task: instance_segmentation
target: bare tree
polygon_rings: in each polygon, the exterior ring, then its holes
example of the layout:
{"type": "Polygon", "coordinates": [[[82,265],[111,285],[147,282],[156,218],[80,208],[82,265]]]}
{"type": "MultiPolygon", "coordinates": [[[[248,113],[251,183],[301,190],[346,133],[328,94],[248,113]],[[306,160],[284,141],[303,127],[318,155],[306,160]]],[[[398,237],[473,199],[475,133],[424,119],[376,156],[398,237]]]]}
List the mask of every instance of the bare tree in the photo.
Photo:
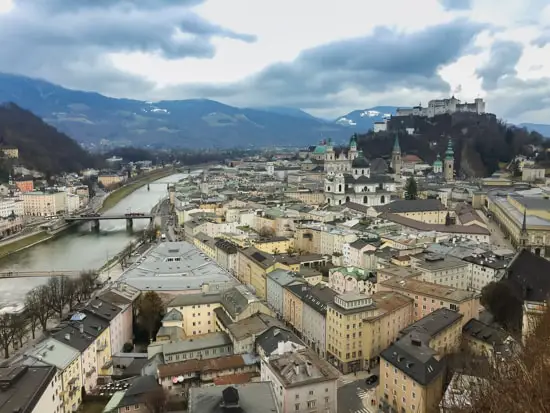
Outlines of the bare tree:
{"type": "Polygon", "coordinates": [[[99,277],[98,273],[94,271],[82,271],[79,277],[80,289],[83,296],[82,299],[90,298],[92,294],[96,288],[96,284],[99,277]]]}
{"type": "Polygon", "coordinates": [[[39,323],[43,331],[46,331],[48,320],[52,317],[52,312],[49,306],[49,288],[45,285],[34,288],[27,293],[25,300],[26,311],[28,313],[31,324],[31,329],[34,337],[34,333],[36,322],[39,323]]]}
{"type": "Polygon", "coordinates": [[[9,351],[14,339],[15,334],[14,321],[14,317],[10,314],[0,314],[0,346],[4,351],[4,358],[9,358],[9,351]]]}
{"type": "Polygon", "coordinates": [[[23,347],[23,339],[27,336],[29,324],[29,321],[27,317],[21,314],[13,315],[12,321],[12,325],[14,329],[14,344],[16,341],[19,345],[19,348],[23,347]]]}
{"type": "Polygon", "coordinates": [[[49,279],[47,284],[48,292],[48,306],[53,312],[57,313],[59,319],[62,319],[64,310],[66,306],[70,301],[70,297],[71,289],[69,285],[70,281],[67,276],[61,276],[57,277],[53,277],[49,279]]]}

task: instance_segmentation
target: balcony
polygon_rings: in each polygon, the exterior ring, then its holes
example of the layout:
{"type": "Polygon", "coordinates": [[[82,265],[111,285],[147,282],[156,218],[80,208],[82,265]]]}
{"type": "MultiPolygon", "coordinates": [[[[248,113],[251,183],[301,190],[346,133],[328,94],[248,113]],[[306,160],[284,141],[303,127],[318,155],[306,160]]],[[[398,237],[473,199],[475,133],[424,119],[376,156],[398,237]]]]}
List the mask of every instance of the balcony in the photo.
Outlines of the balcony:
{"type": "Polygon", "coordinates": [[[106,341],[102,343],[98,344],[95,351],[100,352],[106,349],[107,347],[106,341]]]}

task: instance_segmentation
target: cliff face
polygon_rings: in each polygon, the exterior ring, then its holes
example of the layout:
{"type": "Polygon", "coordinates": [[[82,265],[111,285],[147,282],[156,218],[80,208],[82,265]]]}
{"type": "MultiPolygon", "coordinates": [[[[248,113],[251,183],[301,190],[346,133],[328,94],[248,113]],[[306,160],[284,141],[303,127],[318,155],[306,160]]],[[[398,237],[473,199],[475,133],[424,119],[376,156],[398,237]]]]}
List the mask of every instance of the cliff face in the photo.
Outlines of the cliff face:
{"type": "Polygon", "coordinates": [[[441,115],[430,119],[416,116],[404,117],[393,117],[388,124],[388,132],[375,134],[370,132],[359,137],[358,144],[368,157],[386,157],[390,155],[396,132],[399,136],[401,148],[404,154],[416,154],[427,163],[433,163],[438,154],[443,158],[450,137],[452,141],[455,154],[455,168],[459,173],[471,177],[479,177],[488,176],[498,169],[500,162],[509,163],[516,154],[530,152],[529,145],[550,145],[538,132],[530,132],[523,128],[508,125],[498,119],[492,114],[481,115],[465,113],[456,113],[452,115],[441,115]],[[416,133],[412,135],[406,135],[405,128],[414,128],[416,133]]]}

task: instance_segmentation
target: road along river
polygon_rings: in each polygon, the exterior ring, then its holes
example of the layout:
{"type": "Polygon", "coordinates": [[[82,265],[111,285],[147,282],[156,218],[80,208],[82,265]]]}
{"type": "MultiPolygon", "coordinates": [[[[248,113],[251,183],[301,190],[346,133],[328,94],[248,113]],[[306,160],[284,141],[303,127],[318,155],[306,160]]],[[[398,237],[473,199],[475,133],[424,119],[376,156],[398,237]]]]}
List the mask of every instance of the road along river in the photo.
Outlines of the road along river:
{"type": "MultiPolygon", "coordinates": [[[[100,232],[93,231],[89,222],[71,228],[59,236],[55,238],[7,257],[0,262],[0,272],[33,271],[74,271],[98,269],[107,261],[127,246],[150,221],[149,220],[134,220],[133,232],[126,230],[126,220],[100,221],[100,232]]],[[[167,182],[176,182],[184,178],[188,174],[176,174],[161,179],[150,184],[148,190],[146,185],[131,194],[105,213],[110,214],[133,212],[140,212],[147,213],[163,198],[167,196],[167,182]]],[[[14,304],[22,302],[27,291],[47,281],[45,277],[0,279],[0,307],[10,304],[14,304]]]]}

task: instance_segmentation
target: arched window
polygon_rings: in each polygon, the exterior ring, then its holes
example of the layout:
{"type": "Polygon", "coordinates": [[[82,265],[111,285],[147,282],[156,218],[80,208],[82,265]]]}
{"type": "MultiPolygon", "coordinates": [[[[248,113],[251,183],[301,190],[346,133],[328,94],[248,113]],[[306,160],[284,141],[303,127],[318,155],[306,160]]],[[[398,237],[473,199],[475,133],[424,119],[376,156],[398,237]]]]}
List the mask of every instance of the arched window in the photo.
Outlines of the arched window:
{"type": "Polygon", "coordinates": [[[342,192],[342,186],[340,183],[338,187],[338,192],[342,192]]]}
{"type": "Polygon", "coordinates": [[[342,200],[341,199],[338,201],[339,205],[341,205],[342,204],[342,200]]]}
{"type": "Polygon", "coordinates": [[[331,187],[329,185],[327,188],[327,192],[330,192],[331,191],[331,187]]]}
{"type": "Polygon", "coordinates": [[[380,199],[380,203],[383,204],[385,203],[385,197],[383,194],[380,199]]]}
{"type": "Polygon", "coordinates": [[[350,198],[348,195],[346,198],[346,202],[350,202],[350,198]]]}
{"type": "Polygon", "coordinates": [[[535,248],[534,254],[537,256],[540,256],[541,254],[541,248],[535,248]]]}
{"type": "Polygon", "coordinates": [[[363,198],[363,204],[366,204],[364,205],[368,204],[368,198],[369,197],[365,196],[363,198]]]}
{"type": "Polygon", "coordinates": [[[358,170],[356,168],[355,172],[356,176],[358,174],[358,170]]]}
{"type": "Polygon", "coordinates": [[[329,197],[327,200],[328,205],[332,204],[331,203],[331,199],[329,197]]]}
{"type": "Polygon", "coordinates": [[[366,170],[362,169],[362,175],[365,175],[365,171],[366,170]]]}

